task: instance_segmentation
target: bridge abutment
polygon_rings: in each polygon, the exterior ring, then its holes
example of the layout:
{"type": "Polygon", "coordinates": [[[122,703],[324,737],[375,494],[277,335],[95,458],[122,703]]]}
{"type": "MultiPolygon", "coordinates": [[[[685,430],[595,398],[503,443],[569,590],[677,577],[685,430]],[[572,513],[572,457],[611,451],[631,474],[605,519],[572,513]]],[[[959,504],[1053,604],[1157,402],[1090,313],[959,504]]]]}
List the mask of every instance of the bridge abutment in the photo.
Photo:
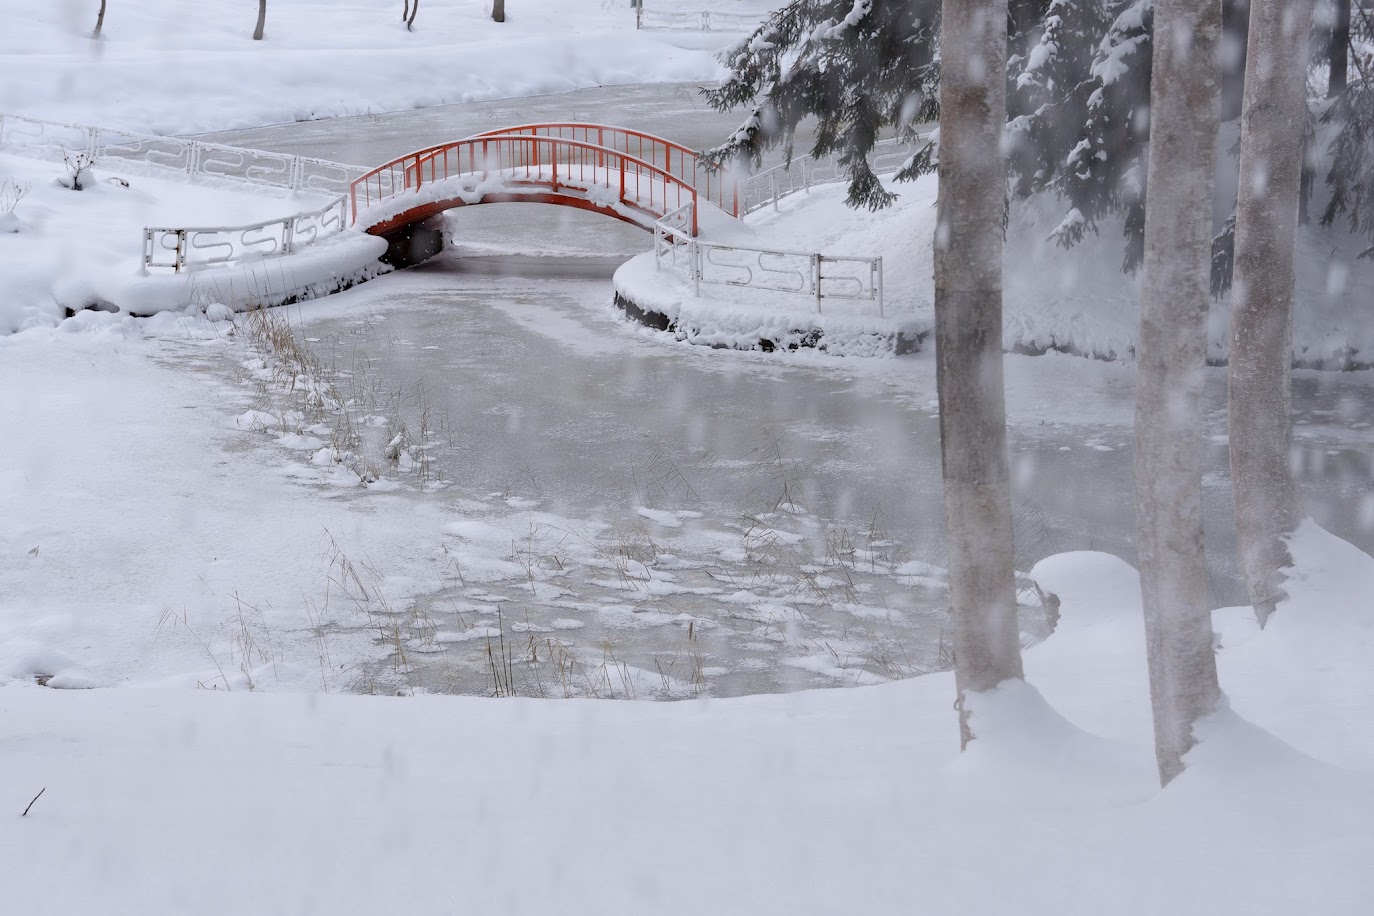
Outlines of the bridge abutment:
{"type": "Polygon", "coordinates": [[[443,234],[436,220],[431,219],[419,223],[404,225],[381,235],[388,242],[388,250],[378,259],[383,263],[398,269],[414,266],[439,254],[444,248],[443,234]]]}

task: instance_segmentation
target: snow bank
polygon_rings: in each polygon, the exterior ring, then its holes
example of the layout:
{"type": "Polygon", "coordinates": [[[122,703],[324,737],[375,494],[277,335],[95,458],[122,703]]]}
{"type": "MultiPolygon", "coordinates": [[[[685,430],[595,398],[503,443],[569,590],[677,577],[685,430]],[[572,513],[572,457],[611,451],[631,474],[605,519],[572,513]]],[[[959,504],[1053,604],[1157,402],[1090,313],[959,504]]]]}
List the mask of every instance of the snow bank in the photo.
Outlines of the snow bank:
{"type": "MultiPolygon", "coordinates": [[[[143,274],[143,226],[204,226],[249,224],[319,207],[326,199],[213,180],[188,181],[171,172],[159,177],[146,167],[113,162],[97,165],[91,185],[77,193],[57,184],[66,173],[63,164],[0,154],[0,175],[32,189],[13,209],[18,231],[0,233],[0,335],[56,322],[69,310],[96,307],[146,313],[188,305],[208,285],[230,285],[222,271],[185,274],[143,274]]],[[[300,287],[324,280],[320,256],[311,255],[299,261],[300,287]]],[[[356,247],[349,253],[349,273],[363,267],[365,253],[356,247]]],[[[256,268],[246,263],[237,275],[250,276],[256,268]]]]}
{"type": "MultiPolygon", "coordinates": [[[[1004,345],[1009,352],[1036,354],[1052,351],[1109,360],[1133,360],[1138,339],[1140,310],[1140,277],[1121,274],[1122,242],[1119,226],[1111,223],[1066,252],[1050,236],[1063,217],[1063,203],[1044,197],[1011,206],[1004,260],[1004,345]]],[[[892,208],[874,213],[844,207],[844,184],[829,184],[783,198],[776,212],[767,207],[746,217],[756,247],[884,257],[885,313],[892,324],[926,333],[933,325],[933,264],[930,240],[934,230],[937,183],[934,175],[894,186],[900,197],[892,208]]],[[[1374,262],[1355,259],[1368,243],[1339,226],[1324,228],[1314,222],[1300,229],[1293,353],[1296,363],[1309,368],[1344,369],[1374,365],[1374,317],[1364,305],[1374,299],[1374,262]]],[[[697,298],[681,275],[652,277],[652,255],[646,253],[617,275],[617,287],[629,298],[698,331],[708,343],[734,345],[754,336],[742,316],[771,314],[770,326],[812,327],[812,304],[805,298],[746,289],[703,285],[697,298]]],[[[1209,360],[1223,363],[1227,351],[1229,298],[1213,301],[1209,326],[1209,360]]]]}
{"type": "MultiPolygon", "coordinates": [[[[1096,735],[1061,707],[1062,690],[1012,683],[970,700],[982,737],[962,756],[958,753],[951,676],[938,674],[880,687],[668,704],[103,690],[74,692],[28,688],[4,693],[7,738],[0,773],[16,813],[44,788],[27,817],[0,818],[0,876],[16,911],[374,912],[441,912],[461,893],[464,907],[518,914],[645,909],[674,915],[728,908],[749,913],[832,912],[1037,913],[1149,916],[1159,913],[1362,916],[1374,891],[1371,780],[1314,760],[1228,711],[1207,720],[1186,772],[1166,791],[1156,789],[1148,730],[1123,741],[1096,735]],[[163,866],[149,876],[150,854],[163,866]]],[[[1078,590],[1065,589],[1061,632],[1026,654],[1036,684],[1052,672],[1041,657],[1056,641],[1077,642],[1101,614],[1115,619],[1127,570],[1095,554],[1054,557],[1042,572],[1062,585],[1083,569],[1078,590]]],[[[1132,675],[1114,677],[1081,652],[1061,655],[1052,673],[1075,690],[1079,709],[1140,691],[1132,675]]],[[[1319,706],[1305,712],[1329,725],[1350,725],[1339,710],[1319,706]]],[[[1374,560],[1345,557],[1367,572],[1374,560]]]]}
{"type": "Polygon", "coordinates": [[[742,291],[703,285],[703,296],[694,296],[691,284],[678,270],[658,270],[651,252],[628,261],[614,275],[617,306],[629,316],[647,326],[671,333],[681,341],[709,347],[782,352],[814,347],[834,355],[865,356],[897,355],[917,350],[930,329],[929,323],[911,319],[902,320],[847,314],[828,314],[801,310],[795,303],[804,298],[763,291],[742,291]]]}
{"type": "MultiPolygon", "coordinates": [[[[97,4],[60,2],[7,6],[0,41],[0,109],[37,117],[100,124],[160,134],[175,134],[564,91],[601,85],[718,78],[722,71],[712,52],[736,37],[725,32],[694,36],[635,30],[634,12],[627,2],[528,0],[510,4],[506,24],[491,22],[488,3],[422,3],[411,32],[401,23],[401,4],[368,0],[274,0],[269,4],[264,41],[251,41],[257,6],[207,0],[152,0],[110,5],[100,41],[90,40],[97,4]]],[[[656,6],[696,10],[701,5],[687,0],[656,0],[656,6]]]]}

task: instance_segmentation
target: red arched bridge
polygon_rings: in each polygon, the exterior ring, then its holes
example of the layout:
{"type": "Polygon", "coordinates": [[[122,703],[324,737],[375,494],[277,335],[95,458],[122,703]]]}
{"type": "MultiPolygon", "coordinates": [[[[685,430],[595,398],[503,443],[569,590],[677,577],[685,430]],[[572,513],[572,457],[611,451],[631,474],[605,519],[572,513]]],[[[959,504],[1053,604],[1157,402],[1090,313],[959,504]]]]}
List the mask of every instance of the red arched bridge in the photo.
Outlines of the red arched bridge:
{"type": "Polygon", "coordinates": [[[696,151],[648,133],[603,125],[576,123],[552,123],[513,126],[407,154],[372,170],[351,183],[350,198],[353,224],[375,235],[386,235],[455,207],[498,202],[534,202],[573,207],[605,214],[652,231],[656,222],[676,212],[683,221],[681,231],[697,236],[703,207],[737,218],[741,215],[739,186],[719,171],[700,165],[696,151]]]}

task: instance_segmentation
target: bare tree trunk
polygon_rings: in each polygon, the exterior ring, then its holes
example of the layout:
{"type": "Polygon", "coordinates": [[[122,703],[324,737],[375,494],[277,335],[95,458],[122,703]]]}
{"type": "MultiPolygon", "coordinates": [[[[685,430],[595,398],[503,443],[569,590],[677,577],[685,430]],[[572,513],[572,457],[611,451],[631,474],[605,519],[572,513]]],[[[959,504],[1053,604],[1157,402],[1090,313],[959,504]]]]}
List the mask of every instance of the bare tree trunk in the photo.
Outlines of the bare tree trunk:
{"type": "Polygon", "coordinates": [[[1301,181],[1306,102],[1306,66],[1314,0],[1253,0],[1242,124],[1229,368],[1230,455],[1239,548],[1250,598],[1262,627],[1283,595],[1283,568],[1291,564],[1285,541],[1300,519],[1299,501],[1290,468],[1291,445],[1290,390],[1295,244],[1301,181]]]}
{"type": "Polygon", "coordinates": [[[505,21],[505,7],[504,0],[493,0],[492,17],[495,22],[502,23],[505,21]]]}
{"type": "Polygon", "coordinates": [[[267,0],[259,0],[259,8],[257,22],[253,36],[253,40],[262,40],[264,36],[265,21],[267,6],[267,0]]]}
{"type": "Polygon", "coordinates": [[[1228,121],[1238,118],[1241,113],[1248,41],[1247,32],[1252,0],[1222,0],[1222,26],[1220,52],[1221,78],[1221,120],[1228,121]]]}
{"type": "Polygon", "coordinates": [[[1201,392],[1205,362],[1215,158],[1219,120],[1219,78],[1216,51],[1221,19],[1220,0],[1157,0],[1155,5],[1150,143],[1146,208],[1144,267],[1134,453],[1137,538],[1158,765],[1163,785],[1183,770],[1182,756],[1194,745],[1193,724],[1216,708],[1220,696],[1213,653],[1209,585],[1204,552],[1201,487],[1201,392]]]}
{"type": "Polygon", "coordinates": [[[106,10],[106,0],[101,0],[96,24],[91,35],[91,39],[98,39],[101,37],[106,10]]]}
{"type": "Polygon", "coordinates": [[[1328,48],[1329,73],[1328,98],[1335,97],[1345,90],[1348,83],[1348,63],[1350,44],[1350,31],[1351,7],[1354,0],[1335,0],[1335,18],[1328,48]]]}
{"type": "Polygon", "coordinates": [[[408,22],[410,16],[409,12],[410,6],[410,0],[404,0],[402,19],[403,22],[408,22]]]}
{"type": "Polygon", "coordinates": [[[958,702],[963,747],[976,736],[964,704],[966,692],[988,691],[1007,679],[1023,677],[1014,583],[1009,474],[1007,463],[1002,342],[1002,263],[1005,175],[1000,142],[1004,124],[1007,0],[943,0],[938,215],[934,245],[937,378],[958,702]]]}
{"type": "Polygon", "coordinates": [[[412,0],[410,7],[409,15],[406,21],[406,24],[408,31],[413,29],[413,23],[418,10],[419,0],[412,0]]]}

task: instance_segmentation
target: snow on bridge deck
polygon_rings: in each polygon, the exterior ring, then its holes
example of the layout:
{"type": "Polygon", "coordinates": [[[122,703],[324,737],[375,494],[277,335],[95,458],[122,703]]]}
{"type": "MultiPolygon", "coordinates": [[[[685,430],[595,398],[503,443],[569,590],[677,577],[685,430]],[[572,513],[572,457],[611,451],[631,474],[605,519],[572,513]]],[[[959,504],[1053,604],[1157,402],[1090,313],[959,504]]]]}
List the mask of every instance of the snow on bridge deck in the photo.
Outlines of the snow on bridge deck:
{"type": "Polygon", "coordinates": [[[601,212],[650,231],[664,217],[676,213],[682,233],[696,236],[702,227],[733,225],[741,210],[738,185],[719,172],[699,165],[696,152],[653,135],[603,125],[551,124],[513,127],[408,154],[374,169],[352,183],[350,197],[353,224],[375,235],[385,234],[454,207],[497,202],[538,202],[601,212]]]}

